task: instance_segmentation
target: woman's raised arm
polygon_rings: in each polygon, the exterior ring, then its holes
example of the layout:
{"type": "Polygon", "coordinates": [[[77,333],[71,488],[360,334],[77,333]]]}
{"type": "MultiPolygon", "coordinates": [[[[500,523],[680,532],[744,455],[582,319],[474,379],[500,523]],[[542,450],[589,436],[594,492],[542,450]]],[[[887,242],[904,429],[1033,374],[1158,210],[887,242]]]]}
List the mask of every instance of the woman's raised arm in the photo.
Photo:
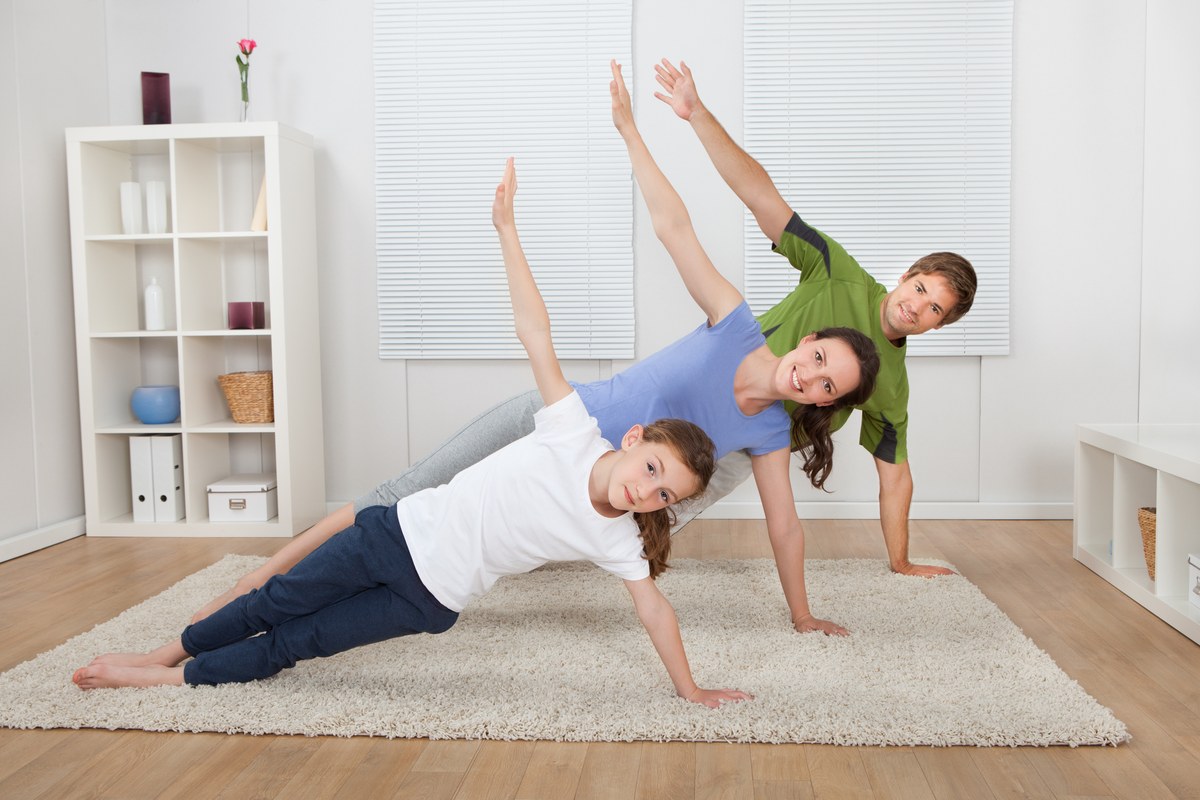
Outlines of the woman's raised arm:
{"type": "Polygon", "coordinates": [[[636,180],[648,207],[656,235],[668,251],[690,294],[707,316],[710,324],[716,324],[743,301],[742,295],[715,267],[701,246],[684,204],[651,155],[634,123],[630,98],[618,65],[614,60],[611,64],[613,75],[610,90],[614,123],[626,144],[636,180]]]}

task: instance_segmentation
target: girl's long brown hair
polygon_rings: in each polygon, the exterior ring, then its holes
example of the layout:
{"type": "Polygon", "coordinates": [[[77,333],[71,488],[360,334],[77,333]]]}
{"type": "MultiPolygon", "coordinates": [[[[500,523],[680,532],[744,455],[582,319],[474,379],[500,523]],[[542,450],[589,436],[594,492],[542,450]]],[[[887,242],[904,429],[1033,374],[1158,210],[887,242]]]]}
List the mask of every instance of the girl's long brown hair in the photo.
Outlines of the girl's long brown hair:
{"type": "MultiPolygon", "coordinates": [[[[644,427],[643,440],[665,444],[677,455],[697,480],[697,488],[687,499],[704,493],[715,470],[715,445],[703,430],[693,423],[678,419],[662,419],[644,427]]],[[[670,530],[675,521],[675,515],[671,507],[647,513],[637,512],[633,514],[643,545],[643,554],[649,564],[651,579],[656,578],[667,569],[671,543],[670,530]]]]}
{"type": "Polygon", "coordinates": [[[880,365],[878,350],[870,338],[854,328],[831,327],[816,332],[816,339],[835,338],[844,341],[851,347],[860,365],[860,383],[855,390],[844,395],[831,406],[797,405],[792,414],[792,447],[803,460],[802,468],[814,488],[822,489],[831,471],[833,453],[832,430],[833,417],[840,409],[859,405],[867,401],[873,392],[880,365]]]}

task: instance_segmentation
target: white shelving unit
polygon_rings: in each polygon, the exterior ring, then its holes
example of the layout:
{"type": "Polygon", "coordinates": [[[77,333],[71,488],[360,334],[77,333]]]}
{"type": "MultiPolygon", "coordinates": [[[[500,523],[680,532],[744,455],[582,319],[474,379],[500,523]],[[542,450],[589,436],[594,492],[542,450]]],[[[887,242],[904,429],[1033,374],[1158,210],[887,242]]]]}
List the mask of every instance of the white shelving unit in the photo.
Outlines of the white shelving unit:
{"type": "Polygon", "coordinates": [[[1188,603],[1188,554],[1200,552],[1200,424],[1148,424],[1079,425],[1075,469],[1075,516],[1073,536],[1074,557],[1144,607],[1200,645],[1200,609],[1188,603]],[[1155,580],[1151,580],[1145,562],[1137,511],[1142,506],[1156,506],[1155,580]]]}
{"type": "Polygon", "coordinates": [[[311,136],[277,123],[157,125],[67,129],[66,135],[87,535],[105,536],[292,536],[325,514],[324,469],[316,260],[313,148],[311,136]],[[133,522],[128,437],[149,433],[182,433],[185,517],[177,522],[133,522]],[[210,523],[206,486],[233,473],[276,472],[279,516],[266,522],[210,523]],[[274,423],[234,423],[216,379],[222,373],[270,369],[273,373],[274,423]],[[119,184],[130,180],[167,182],[169,233],[150,235],[123,235],[119,184]],[[181,420],[167,425],[143,425],[131,413],[130,394],[137,385],[178,384],[181,395],[181,420]],[[227,330],[228,301],[264,301],[267,327],[255,330],[227,330]],[[163,288],[167,330],[144,331],[143,289],[154,277],[163,288]],[[268,230],[256,233],[249,229],[265,175],[268,230]]]}

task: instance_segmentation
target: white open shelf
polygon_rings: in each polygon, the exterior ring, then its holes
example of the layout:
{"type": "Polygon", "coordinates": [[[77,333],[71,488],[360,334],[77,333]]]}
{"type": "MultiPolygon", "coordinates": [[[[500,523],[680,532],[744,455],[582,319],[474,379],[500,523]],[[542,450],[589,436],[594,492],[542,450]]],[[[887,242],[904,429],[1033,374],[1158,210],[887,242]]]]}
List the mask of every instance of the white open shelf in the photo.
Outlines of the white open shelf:
{"type": "Polygon", "coordinates": [[[316,522],[325,512],[315,230],[315,196],[312,137],[282,125],[269,123],[159,125],[69,129],[66,133],[87,528],[88,536],[291,536],[316,522]],[[163,433],[182,435],[185,517],[177,522],[133,522],[129,437],[163,433]],[[211,523],[208,518],[206,485],[234,473],[276,472],[279,514],[269,522],[211,523]],[[235,424],[217,382],[218,374],[271,369],[273,376],[274,422],[264,424],[235,424]],[[165,234],[123,234],[119,185],[125,181],[164,181],[168,190],[168,230],[165,234]],[[181,397],[180,421],[164,425],[142,425],[131,412],[130,393],[145,384],[179,385],[181,397]],[[262,301],[267,315],[265,329],[228,330],[227,302],[262,301]],[[163,288],[165,331],[144,331],[143,289],[153,279],[163,288]],[[267,231],[249,230],[261,186],[266,186],[267,231]]]}
{"type": "Polygon", "coordinates": [[[1075,558],[1160,618],[1200,644],[1200,608],[1188,602],[1188,555],[1200,552],[1200,424],[1115,424],[1079,426],[1076,452],[1074,546],[1075,558]],[[1155,580],[1148,575],[1137,514],[1139,507],[1156,506],[1155,580]]]}

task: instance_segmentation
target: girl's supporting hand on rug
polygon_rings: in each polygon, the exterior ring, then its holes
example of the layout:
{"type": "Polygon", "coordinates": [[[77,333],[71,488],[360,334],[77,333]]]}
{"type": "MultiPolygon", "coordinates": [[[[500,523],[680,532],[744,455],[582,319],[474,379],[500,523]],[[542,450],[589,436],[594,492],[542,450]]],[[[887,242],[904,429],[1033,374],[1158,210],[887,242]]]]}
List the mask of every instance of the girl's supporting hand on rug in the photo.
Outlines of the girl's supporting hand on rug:
{"type": "Polygon", "coordinates": [[[683,645],[674,609],[658,588],[653,579],[647,578],[638,581],[624,580],[625,585],[633,600],[636,612],[669,674],[679,697],[712,708],[720,708],[724,703],[754,699],[749,693],[731,689],[704,689],[698,686],[693,678],[683,645]]]}
{"type": "Polygon", "coordinates": [[[737,702],[754,699],[753,695],[738,690],[720,689],[707,690],[697,687],[690,695],[684,698],[690,702],[701,704],[711,708],[719,708],[727,702],[737,702]]]}

